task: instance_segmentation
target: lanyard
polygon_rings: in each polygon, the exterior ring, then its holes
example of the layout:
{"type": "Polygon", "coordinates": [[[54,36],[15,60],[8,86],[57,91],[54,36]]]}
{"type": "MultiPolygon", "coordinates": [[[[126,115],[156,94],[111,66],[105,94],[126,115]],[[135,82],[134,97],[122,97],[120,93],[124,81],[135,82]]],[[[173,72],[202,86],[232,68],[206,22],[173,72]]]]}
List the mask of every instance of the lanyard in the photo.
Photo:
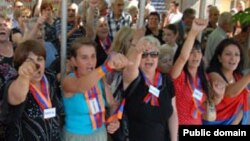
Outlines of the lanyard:
{"type": "Polygon", "coordinates": [[[196,118],[203,113],[204,113],[204,109],[203,111],[201,104],[202,106],[202,97],[199,99],[195,98],[195,96],[193,96],[197,93],[195,92],[202,92],[201,84],[200,79],[201,78],[197,77],[195,83],[195,85],[192,80],[193,79],[188,79],[188,86],[191,92],[192,96],[192,100],[194,104],[193,105],[191,112],[192,117],[195,118],[196,118]],[[197,85],[197,89],[196,87],[197,85]]]}
{"type": "Polygon", "coordinates": [[[43,75],[41,82],[41,90],[39,90],[36,86],[31,83],[30,82],[29,89],[31,92],[35,100],[41,109],[47,109],[52,107],[52,104],[50,99],[49,88],[49,84],[47,78],[44,76],[43,75]]]}
{"type": "MultiPolygon", "coordinates": [[[[92,128],[95,129],[100,128],[105,121],[105,109],[104,104],[102,99],[102,95],[100,89],[99,90],[98,85],[96,85],[91,88],[91,89],[86,92],[85,92],[84,96],[86,100],[87,105],[89,110],[89,114],[92,125],[92,128]]],[[[79,75],[76,70],[75,72],[74,72],[77,78],[79,78],[79,75]]]]}

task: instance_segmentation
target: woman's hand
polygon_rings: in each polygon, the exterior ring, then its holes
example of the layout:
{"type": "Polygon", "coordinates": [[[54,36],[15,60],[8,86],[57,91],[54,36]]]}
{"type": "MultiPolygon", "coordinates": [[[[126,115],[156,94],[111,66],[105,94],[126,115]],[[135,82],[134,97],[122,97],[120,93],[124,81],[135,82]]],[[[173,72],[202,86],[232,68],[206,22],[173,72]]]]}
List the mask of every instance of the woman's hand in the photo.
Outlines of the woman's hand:
{"type": "Polygon", "coordinates": [[[194,19],[192,25],[191,31],[196,33],[197,34],[201,32],[206,28],[208,24],[208,20],[200,19],[194,19]]]}
{"type": "Polygon", "coordinates": [[[107,125],[107,132],[111,134],[113,134],[120,126],[120,122],[117,120],[116,120],[112,122],[107,125]]]}
{"type": "Polygon", "coordinates": [[[18,71],[19,77],[20,77],[27,80],[31,80],[31,79],[36,72],[37,74],[37,71],[39,67],[39,66],[36,65],[33,61],[27,60],[19,67],[18,71]]]}
{"type": "Polygon", "coordinates": [[[136,44],[140,39],[142,37],[144,37],[146,29],[144,27],[142,28],[135,29],[135,31],[133,37],[132,44],[136,44]]]}
{"type": "Polygon", "coordinates": [[[226,84],[224,82],[217,80],[212,82],[211,81],[212,89],[212,99],[214,102],[216,104],[220,103],[224,96],[226,88],[226,84]]]}
{"type": "Polygon", "coordinates": [[[108,60],[107,59],[109,67],[113,69],[118,70],[122,69],[132,63],[126,58],[128,57],[126,57],[122,54],[121,53],[117,53],[113,52],[114,53],[111,53],[108,60]]]}

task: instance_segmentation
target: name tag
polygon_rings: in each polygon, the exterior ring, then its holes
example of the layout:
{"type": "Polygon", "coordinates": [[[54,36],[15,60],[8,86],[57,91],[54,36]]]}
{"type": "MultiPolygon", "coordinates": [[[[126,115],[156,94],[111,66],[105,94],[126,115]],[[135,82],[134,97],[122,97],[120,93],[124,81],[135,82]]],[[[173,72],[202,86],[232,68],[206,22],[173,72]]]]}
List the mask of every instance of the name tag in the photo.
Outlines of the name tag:
{"type": "Polygon", "coordinates": [[[44,109],[44,119],[47,119],[52,118],[56,116],[56,108],[50,108],[48,109],[44,109]]]}
{"type": "Polygon", "coordinates": [[[196,89],[195,89],[193,93],[193,97],[198,100],[200,101],[202,99],[203,93],[200,91],[196,89]]]}
{"type": "Polygon", "coordinates": [[[160,90],[155,87],[151,85],[149,87],[149,92],[158,98],[160,93],[160,90]]]}
{"type": "Polygon", "coordinates": [[[100,111],[97,100],[95,99],[97,98],[94,98],[89,100],[90,104],[90,109],[92,113],[92,114],[96,114],[96,113],[100,112],[100,111]]]}

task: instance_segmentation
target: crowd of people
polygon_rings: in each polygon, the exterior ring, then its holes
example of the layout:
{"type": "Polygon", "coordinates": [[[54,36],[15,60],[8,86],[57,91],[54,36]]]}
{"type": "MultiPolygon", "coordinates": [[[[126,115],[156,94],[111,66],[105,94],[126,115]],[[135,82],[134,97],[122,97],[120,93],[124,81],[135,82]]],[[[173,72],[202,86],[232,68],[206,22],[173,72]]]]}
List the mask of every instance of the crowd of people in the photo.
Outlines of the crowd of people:
{"type": "MultiPolygon", "coordinates": [[[[32,9],[24,5],[21,0],[14,0],[13,5],[13,12],[11,16],[0,12],[0,141],[121,141],[111,137],[121,128],[125,128],[121,125],[122,113],[126,114],[128,129],[127,140],[132,141],[178,141],[178,125],[244,125],[249,124],[249,89],[250,75],[249,68],[250,24],[241,24],[237,21],[232,23],[233,11],[221,12],[217,6],[208,5],[208,20],[197,18],[195,9],[187,8],[182,13],[179,9],[179,3],[175,1],[170,1],[170,6],[166,8],[167,13],[159,13],[148,0],[145,7],[144,26],[139,28],[135,27],[138,21],[138,1],[134,0],[125,8],[125,0],[110,0],[110,4],[105,0],[83,0],[78,3],[68,2],[67,29],[67,34],[66,75],[61,74],[60,70],[62,30],[61,25],[62,21],[51,3],[42,0],[38,0],[32,9]]],[[[237,12],[242,12],[245,8],[239,0],[237,12]]]]}

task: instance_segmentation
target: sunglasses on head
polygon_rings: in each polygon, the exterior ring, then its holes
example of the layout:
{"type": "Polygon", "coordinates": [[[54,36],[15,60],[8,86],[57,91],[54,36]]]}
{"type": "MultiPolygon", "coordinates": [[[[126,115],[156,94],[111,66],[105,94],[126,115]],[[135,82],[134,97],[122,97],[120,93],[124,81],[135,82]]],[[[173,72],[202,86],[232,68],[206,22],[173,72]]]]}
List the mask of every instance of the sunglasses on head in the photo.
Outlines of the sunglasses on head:
{"type": "Polygon", "coordinates": [[[152,57],[150,58],[155,58],[159,56],[159,52],[155,51],[151,51],[153,52],[145,52],[142,54],[142,58],[146,58],[148,56],[152,57]]]}

